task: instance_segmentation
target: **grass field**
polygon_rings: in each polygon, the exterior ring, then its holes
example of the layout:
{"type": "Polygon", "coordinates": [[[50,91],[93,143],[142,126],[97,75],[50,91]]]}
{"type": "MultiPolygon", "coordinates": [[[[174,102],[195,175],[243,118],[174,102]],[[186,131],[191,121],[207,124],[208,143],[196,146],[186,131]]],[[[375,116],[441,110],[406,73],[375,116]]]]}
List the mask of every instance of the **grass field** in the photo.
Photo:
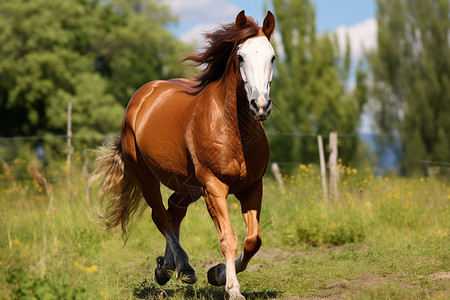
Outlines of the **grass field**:
{"type": "MultiPolygon", "coordinates": [[[[286,195],[281,193],[275,181],[269,177],[265,179],[265,192],[261,222],[263,246],[244,273],[238,275],[242,293],[248,298],[305,299],[450,299],[449,217],[450,187],[448,179],[419,178],[414,179],[374,177],[368,169],[359,170],[341,166],[343,171],[340,183],[340,198],[327,205],[323,204],[319,174],[316,167],[299,165],[293,176],[285,177],[286,195]]],[[[223,289],[207,285],[206,274],[209,267],[223,261],[215,228],[201,199],[192,205],[182,226],[181,241],[197,273],[198,283],[192,286],[184,285],[174,278],[164,287],[158,286],[154,280],[155,259],[164,253],[165,241],[151,221],[150,210],[146,210],[138,224],[134,228],[128,243],[124,246],[119,232],[105,232],[91,221],[92,203],[86,196],[86,184],[83,176],[74,174],[70,199],[63,179],[46,186],[36,173],[31,180],[19,181],[14,178],[14,169],[24,168],[26,162],[16,161],[12,167],[5,169],[0,179],[1,210],[0,215],[0,299],[151,299],[158,298],[181,299],[223,299],[223,289]]],[[[239,238],[241,251],[245,228],[238,203],[233,197],[229,197],[229,208],[233,224],[239,238]]],[[[65,168],[56,168],[45,173],[64,178],[65,168]]],[[[166,200],[170,191],[163,190],[166,200]]]]}

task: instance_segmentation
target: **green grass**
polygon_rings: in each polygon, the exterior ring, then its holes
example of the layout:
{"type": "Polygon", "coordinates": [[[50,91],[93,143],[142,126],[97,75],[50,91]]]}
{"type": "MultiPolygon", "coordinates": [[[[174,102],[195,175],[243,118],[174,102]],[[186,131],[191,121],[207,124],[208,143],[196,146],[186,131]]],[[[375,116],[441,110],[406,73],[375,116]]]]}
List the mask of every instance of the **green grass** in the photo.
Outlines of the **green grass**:
{"type": "MultiPolygon", "coordinates": [[[[450,297],[449,218],[450,186],[447,178],[375,178],[365,169],[357,170],[343,166],[338,199],[331,199],[327,205],[323,203],[320,178],[316,167],[300,165],[294,175],[284,178],[286,194],[282,194],[274,180],[266,177],[261,224],[263,246],[249,265],[248,270],[238,275],[242,293],[250,299],[274,298],[278,299],[332,297],[359,299],[437,299],[450,297]]],[[[192,205],[182,225],[181,241],[197,273],[198,283],[191,286],[184,285],[174,278],[164,287],[158,286],[154,280],[155,259],[164,252],[165,241],[151,221],[150,210],[146,210],[124,247],[119,231],[105,232],[90,219],[93,204],[86,199],[85,180],[80,174],[74,175],[71,197],[67,194],[65,180],[53,183],[53,196],[46,194],[35,179],[18,181],[5,172],[0,177],[1,210],[0,215],[0,299],[148,299],[161,298],[222,299],[223,289],[207,285],[206,274],[209,267],[223,260],[219,246],[218,235],[201,199],[192,205]]],[[[245,227],[237,200],[230,196],[229,207],[232,221],[240,242],[240,253],[245,235],[245,227]]],[[[52,168],[52,172],[64,177],[65,169],[52,168]]],[[[170,191],[162,190],[166,200],[170,191]]],[[[24,162],[17,162],[22,169],[24,162]]]]}

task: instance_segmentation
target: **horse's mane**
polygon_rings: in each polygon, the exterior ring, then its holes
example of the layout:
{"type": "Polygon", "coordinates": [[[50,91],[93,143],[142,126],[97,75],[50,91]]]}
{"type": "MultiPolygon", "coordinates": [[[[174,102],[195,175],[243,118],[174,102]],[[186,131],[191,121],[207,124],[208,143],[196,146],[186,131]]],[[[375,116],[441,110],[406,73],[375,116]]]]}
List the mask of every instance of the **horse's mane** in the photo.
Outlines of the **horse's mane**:
{"type": "Polygon", "coordinates": [[[183,61],[191,60],[196,63],[196,66],[206,65],[203,71],[194,79],[199,83],[193,87],[197,90],[193,94],[197,94],[200,92],[210,83],[218,80],[222,78],[230,68],[234,60],[228,58],[236,55],[238,45],[248,39],[258,34],[259,30],[257,22],[252,17],[247,17],[247,22],[246,27],[238,30],[234,22],[229,24],[223,25],[214,31],[205,34],[204,36],[208,43],[207,47],[201,52],[195,55],[190,55],[183,59],[183,61]]]}

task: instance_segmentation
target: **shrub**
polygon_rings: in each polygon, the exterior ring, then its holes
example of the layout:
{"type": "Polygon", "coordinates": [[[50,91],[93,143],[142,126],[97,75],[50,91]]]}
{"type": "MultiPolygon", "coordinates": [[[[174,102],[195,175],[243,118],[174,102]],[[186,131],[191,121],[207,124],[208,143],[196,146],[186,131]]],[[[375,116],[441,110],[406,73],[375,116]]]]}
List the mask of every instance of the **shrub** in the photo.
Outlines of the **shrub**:
{"type": "Polygon", "coordinates": [[[65,285],[57,285],[53,282],[44,276],[41,276],[35,273],[30,273],[23,270],[15,270],[14,272],[10,272],[6,277],[6,281],[10,289],[12,299],[79,299],[86,299],[86,289],[78,286],[72,288],[65,285]]]}
{"type": "Polygon", "coordinates": [[[314,246],[325,245],[329,244],[336,245],[342,245],[348,243],[360,242],[365,239],[367,227],[360,212],[350,207],[344,208],[337,207],[337,208],[330,207],[324,208],[320,209],[316,208],[309,209],[299,216],[299,222],[297,226],[297,238],[299,243],[305,243],[314,246]]]}

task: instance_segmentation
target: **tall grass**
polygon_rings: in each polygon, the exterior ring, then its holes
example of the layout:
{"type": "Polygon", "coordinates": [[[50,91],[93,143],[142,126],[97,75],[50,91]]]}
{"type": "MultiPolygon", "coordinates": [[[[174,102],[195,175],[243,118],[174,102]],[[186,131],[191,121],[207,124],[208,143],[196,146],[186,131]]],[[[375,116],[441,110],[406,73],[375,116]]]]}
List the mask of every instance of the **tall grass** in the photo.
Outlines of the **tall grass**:
{"type": "Polygon", "coordinates": [[[449,216],[450,188],[448,184],[448,179],[426,178],[409,179],[403,178],[374,177],[368,168],[359,170],[341,165],[341,176],[338,200],[331,194],[328,205],[324,203],[322,192],[319,171],[317,167],[300,165],[298,174],[283,178],[287,185],[287,193],[283,196],[277,186],[276,182],[269,179],[265,181],[266,193],[264,200],[264,211],[262,223],[276,236],[282,235],[282,239],[272,243],[283,243],[292,245],[305,243],[313,246],[328,245],[340,245],[362,241],[376,233],[397,230],[416,233],[425,238],[434,234],[436,238],[447,239],[449,232],[449,216]]]}
{"type": "MultiPolygon", "coordinates": [[[[4,167],[0,179],[1,210],[0,215],[0,298],[11,299],[29,298],[46,299],[118,299],[164,296],[175,297],[214,298],[222,292],[206,285],[206,270],[214,262],[222,262],[217,233],[202,200],[191,205],[181,231],[181,242],[198,273],[199,283],[193,287],[184,287],[173,280],[169,283],[172,293],[153,284],[153,273],[156,257],[163,254],[165,241],[151,221],[150,210],[146,211],[138,225],[133,230],[128,244],[124,248],[119,233],[102,231],[90,218],[94,200],[86,197],[86,180],[81,171],[81,162],[72,175],[72,189],[69,196],[64,178],[66,171],[64,164],[53,166],[42,173],[62,180],[49,182],[46,188],[35,175],[26,180],[17,178],[15,169],[27,170],[28,161],[15,161],[13,165],[4,167]]],[[[388,273],[397,268],[408,270],[408,259],[417,259],[414,263],[423,273],[439,270],[449,263],[449,225],[450,186],[447,178],[419,178],[415,179],[374,177],[370,169],[355,169],[341,165],[341,176],[338,200],[333,197],[324,205],[318,168],[310,165],[299,165],[293,175],[284,177],[286,194],[282,194],[276,182],[268,176],[264,181],[265,193],[261,218],[261,229],[263,240],[262,252],[276,249],[296,253],[300,250],[322,252],[330,247],[369,248],[374,250],[358,252],[334,252],[309,267],[304,258],[284,259],[290,263],[282,268],[283,259],[274,262],[263,260],[270,268],[240,276],[252,289],[243,292],[253,298],[298,295],[324,289],[319,280],[332,280],[340,276],[357,277],[363,272],[358,266],[351,270],[338,262],[352,258],[361,260],[371,272],[388,273]],[[441,262],[427,266],[420,263],[423,258],[441,262]],[[280,286],[284,288],[278,295],[274,290],[280,286]],[[291,278],[292,284],[285,286],[286,278],[291,278]],[[301,266],[304,273],[298,275],[296,270],[301,266]],[[324,276],[324,270],[335,272],[324,276]]],[[[229,206],[231,219],[241,244],[245,236],[245,227],[237,200],[230,195],[229,206]]],[[[387,283],[386,287],[368,288],[365,295],[388,293],[406,295],[387,283]]],[[[169,197],[169,191],[163,189],[164,198],[169,197]]]]}

